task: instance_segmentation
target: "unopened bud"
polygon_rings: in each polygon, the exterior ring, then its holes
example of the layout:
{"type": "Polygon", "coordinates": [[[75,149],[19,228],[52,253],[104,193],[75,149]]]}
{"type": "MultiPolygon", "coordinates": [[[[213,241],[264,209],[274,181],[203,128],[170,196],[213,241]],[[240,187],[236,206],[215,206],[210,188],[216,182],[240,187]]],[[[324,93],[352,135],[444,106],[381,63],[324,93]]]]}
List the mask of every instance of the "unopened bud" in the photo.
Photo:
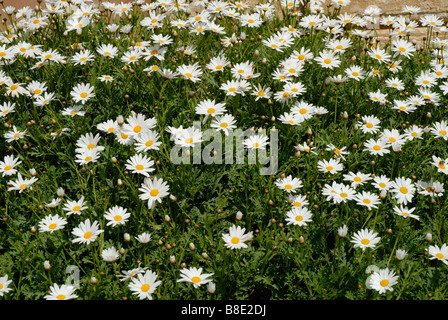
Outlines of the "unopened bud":
{"type": "Polygon", "coordinates": [[[44,263],[44,268],[47,272],[48,271],[51,269],[51,266],[48,260],[45,260],[44,263]]]}
{"type": "Polygon", "coordinates": [[[61,187],[57,189],[57,194],[60,198],[64,197],[65,193],[65,192],[64,188],[61,187]]]}
{"type": "Polygon", "coordinates": [[[124,119],[122,115],[119,115],[117,118],[117,122],[119,126],[122,126],[124,123],[124,119]]]}
{"type": "Polygon", "coordinates": [[[207,285],[207,289],[210,294],[214,294],[216,290],[216,286],[214,282],[209,282],[207,285]]]}

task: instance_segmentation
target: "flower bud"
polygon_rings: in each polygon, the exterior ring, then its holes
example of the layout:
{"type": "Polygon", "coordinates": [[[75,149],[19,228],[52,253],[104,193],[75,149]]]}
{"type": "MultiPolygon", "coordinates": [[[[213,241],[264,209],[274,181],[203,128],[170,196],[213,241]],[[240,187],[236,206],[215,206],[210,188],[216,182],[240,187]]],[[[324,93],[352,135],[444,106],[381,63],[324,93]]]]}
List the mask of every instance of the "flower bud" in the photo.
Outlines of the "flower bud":
{"type": "Polygon", "coordinates": [[[117,118],[117,122],[119,126],[122,126],[124,123],[124,119],[122,115],[119,115],[117,118]]]}
{"type": "Polygon", "coordinates": [[[239,210],[236,214],[236,220],[241,221],[242,219],[243,213],[240,211],[239,210]]]}
{"type": "Polygon", "coordinates": [[[174,255],[171,255],[169,258],[169,262],[172,264],[174,264],[176,261],[176,259],[174,255]]]}
{"type": "Polygon", "coordinates": [[[396,259],[400,261],[404,260],[404,259],[407,254],[408,253],[404,250],[398,249],[396,251],[396,259]]]}
{"type": "Polygon", "coordinates": [[[48,271],[51,269],[51,266],[48,260],[45,260],[44,263],[44,268],[47,272],[48,271]]]}
{"type": "Polygon", "coordinates": [[[216,286],[214,282],[209,282],[207,285],[207,289],[210,294],[214,294],[216,290],[216,286]]]}
{"type": "Polygon", "coordinates": [[[125,242],[130,242],[131,240],[130,234],[128,233],[124,233],[123,237],[125,242]]]}
{"type": "Polygon", "coordinates": [[[339,228],[338,229],[338,236],[341,238],[345,238],[347,234],[348,230],[347,226],[345,225],[344,225],[339,228]]]}

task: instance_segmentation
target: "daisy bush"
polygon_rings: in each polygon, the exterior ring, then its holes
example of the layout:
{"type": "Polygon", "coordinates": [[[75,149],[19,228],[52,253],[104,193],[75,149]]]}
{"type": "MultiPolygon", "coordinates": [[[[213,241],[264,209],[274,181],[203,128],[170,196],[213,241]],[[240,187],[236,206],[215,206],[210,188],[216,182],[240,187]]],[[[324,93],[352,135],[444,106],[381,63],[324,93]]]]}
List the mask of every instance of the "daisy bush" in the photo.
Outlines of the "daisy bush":
{"type": "Polygon", "coordinates": [[[1,125],[0,155],[0,296],[6,300],[71,299],[85,300],[276,299],[447,299],[448,254],[446,180],[448,161],[448,85],[446,21],[435,15],[421,13],[418,7],[404,6],[400,15],[384,15],[380,7],[368,6],[363,12],[347,13],[351,1],[258,1],[183,0],[119,2],[78,0],[46,0],[33,7],[16,8],[1,1],[4,13],[0,49],[0,119],[1,125]],[[232,158],[241,148],[244,162],[196,161],[195,155],[232,158]],[[278,164],[270,174],[262,174],[261,154],[273,156],[278,164]],[[225,140],[239,129],[249,131],[239,149],[225,140]],[[173,150],[182,150],[183,162],[173,161],[173,150]],[[415,37],[417,27],[427,31],[423,40],[415,37]]]}

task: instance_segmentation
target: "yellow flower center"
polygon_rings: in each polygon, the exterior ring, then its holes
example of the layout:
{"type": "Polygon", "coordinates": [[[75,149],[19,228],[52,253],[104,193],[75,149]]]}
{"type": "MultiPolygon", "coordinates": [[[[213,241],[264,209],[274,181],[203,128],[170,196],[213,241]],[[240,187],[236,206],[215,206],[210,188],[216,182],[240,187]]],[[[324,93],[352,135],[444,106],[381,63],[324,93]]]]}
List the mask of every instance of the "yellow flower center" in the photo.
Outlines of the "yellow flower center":
{"type": "Polygon", "coordinates": [[[285,185],[284,188],[289,190],[293,188],[293,186],[288,184],[289,185],[285,185]]]}
{"type": "Polygon", "coordinates": [[[389,282],[387,279],[383,279],[385,280],[381,280],[380,283],[381,286],[384,287],[388,286],[389,282]]]}
{"type": "Polygon", "coordinates": [[[441,164],[438,164],[438,167],[443,170],[446,168],[445,165],[441,164]]]}
{"type": "Polygon", "coordinates": [[[156,189],[154,189],[150,191],[150,194],[152,197],[156,197],[159,193],[160,192],[156,189]]]}
{"type": "Polygon", "coordinates": [[[141,126],[137,126],[139,125],[135,126],[133,130],[135,133],[139,133],[142,129],[141,126]]]}
{"type": "Polygon", "coordinates": [[[382,188],[385,188],[386,186],[386,184],[382,182],[380,184],[379,182],[379,186],[382,188]]]}
{"type": "Polygon", "coordinates": [[[185,141],[187,144],[191,144],[193,141],[193,139],[192,138],[189,138],[185,139],[185,141]]]}
{"type": "Polygon", "coordinates": [[[121,138],[123,139],[127,139],[128,137],[129,136],[123,133],[121,133],[121,138]]]}
{"type": "Polygon", "coordinates": [[[254,20],[253,19],[249,19],[248,22],[250,23],[254,23],[254,20]]]}
{"type": "Polygon", "coordinates": [[[59,300],[65,300],[66,296],[62,294],[59,294],[56,298],[59,300]]]}
{"type": "Polygon", "coordinates": [[[371,242],[367,239],[362,239],[361,242],[363,245],[367,245],[371,242]]]}
{"type": "Polygon", "coordinates": [[[343,198],[345,198],[349,195],[348,194],[343,192],[339,195],[343,198]]]}
{"type": "Polygon", "coordinates": [[[400,187],[400,192],[404,194],[407,194],[408,193],[408,189],[405,187],[400,187]]]}
{"type": "Polygon", "coordinates": [[[373,125],[372,123],[368,123],[367,122],[366,127],[370,129],[371,127],[372,129],[373,125]]]}
{"type": "Polygon", "coordinates": [[[85,239],[88,239],[92,237],[92,233],[89,231],[85,233],[84,236],[85,239]]]}
{"type": "Polygon", "coordinates": [[[85,92],[84,92],[80,94],[80,97],[84,99],[85,98],[87,98],[88,94],[85,92]]]}
{"type": "Polygon", "coordinates": [[[216,110],[213,108],[209,108],[208,110],[207,108],[207,113],[212,114],[213,112],[214,114],[216,110]]]}
{"type": "Polygon", "coordinates": [[[25,189],[26,186],[27,188],[27,184],[23,184],[19,186],[19,189],[23,189],[21,190],[25,189]]]}
{"type": "Polygon", "coordinates": [[[370,204],[371,202],[372,201],[368,199],[364,199],[363,202],[366,204],[370,204]]]}
{"type": "Polygon", "coordinates": [[[229,125],[226,123],[222,123],[219,125],[223,128],[225,128],[229,125]]]}
{"type": "Polygon", "coordinates": [[[381,147],[378,145],[374,145],[376,146],[373,146],[373,148],[376,152],[377,151],[381,150],[381,147]]]}
{"type": "Polygon", "coordinates": [[[448,133],[444,130],[442,130],[438,132],[440,133],[440,134],[444,136],[448,133]]]}
{"type": "Polygon", "coordinates": [[[195,276],[196,277],[192,277],[191,280],[191,281],[195,283],[199,283],[201,280],[199,277],[195,276]]]}
{"type": "Polygon", "coordinates": [[[119,215],[115,215],[117,216],[114,216],[114,220],[117,221],[121,221],[122,219],[123,218],[119,215]]]}
{"type": "Polygon", "coordinates": [[[297,221],[302,221],[303,219],[303,217],[301,216],[296,216],[295,219],[297,221]]]}
{"type": "Polygon", "coordinates": [[[234,244],[238,244],[240,240],[238,237],[234,237],[231,239],[231,243],[234,244]]]}
{"type": "Polygon", "coordinates": [[[93,157],[89,156],[85,158],[85,161],[90,161],[93,159],[91,158],[93,157]]]}
{"type": "Polygon", "coordinates": [[[190,78],[193,76],[191,73],[186,73],[186,75],[189,79],[190,78]]]}
{"type": "Polygon", "coordinates": [[[359,177],[355,177],[354,180],[356,182],[360,182],[363,180],[359,177]]]}
{"type": "Polygon", "coordinates": [[[252,147],[257,148],[260,146],[259,143],[255,142],[256,143],[253,143],[252,147]]]}
{"type": "Polygon", "coordinates": [[[149,146],[153,145],[153,141],[152,140],[148,140],[145,144],[146,147],[151,147],[149,146]]]}
{"type": "Polygon", "coordinates": [[[442,253],[438,253],[437,252],[436,257],[440,259],[444,259],[444,255],[442,253]]]}
{"type": "Polygon", "coordinates": [[[144,168],[144,166],[140,164],[138,164],[137,166],[136,164],[136,169],[139,170],[143,170],[144,168]]]}
{"type": "Polygon", "coordinates": [[[141,291],[144,292],[148,292],[150,288],[151,287],[147,284],[143,284],[141,287],[141,291]]]}
{"type": "Polygon", "coordinates": [[[15,90],[19,87],[18,86],[14,84],[10,87],[11,90],[15,90]]]}
{"type": "Polygon", "coordinates": [[[329,171],[333,170],[333,167],[332,166],[328,166],[325,168],[328,172],[329,171]]]}
{"type": "Polygon", "coordinates": [[[13,167],[9,165],[5,167],[4,166],[4,171],[8,171],[12,169],[13,167]]]}
{"type": "Polygon", "coordinates": [[[54,224],[51,224],[47,227],[52,230],[56,228],[57,226],[57,224],[53,223],[54,224]]]}
{"type": "Polygon", "coordinates": [[[329,60],[328,58],[324,60],[325,65],[326,64],[330,64],[332,62],[330,58],[329,60]]]}
{"type": "Polygon", "coordinates": [[[404,47],[400,47],[399,50],[402,52],[406,52],[406,49],[404,47]]]}

